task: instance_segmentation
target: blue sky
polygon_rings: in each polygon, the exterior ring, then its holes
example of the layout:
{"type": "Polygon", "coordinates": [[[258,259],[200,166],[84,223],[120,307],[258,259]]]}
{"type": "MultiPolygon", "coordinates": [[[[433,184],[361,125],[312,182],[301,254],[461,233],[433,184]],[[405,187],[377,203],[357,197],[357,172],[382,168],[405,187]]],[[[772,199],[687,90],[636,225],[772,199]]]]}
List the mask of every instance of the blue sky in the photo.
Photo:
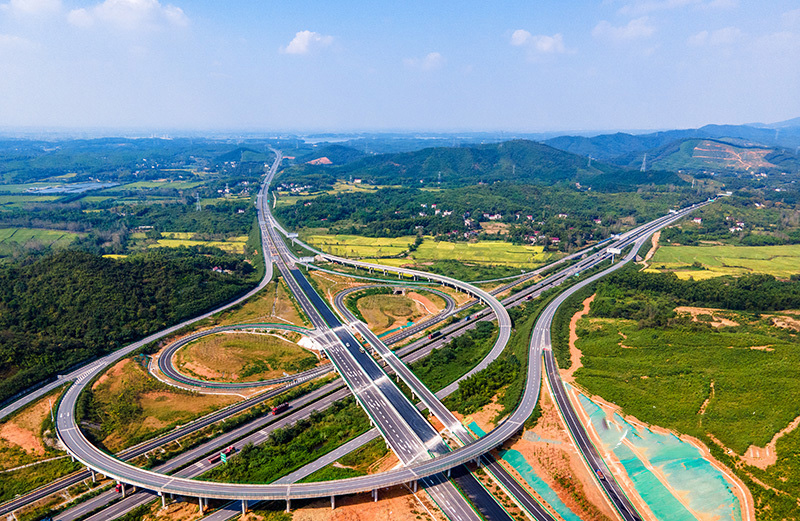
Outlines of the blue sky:
{"type": "Polygon", "coordinates": [[[143,0],[0,0],[0,127],[85,127],[220,130],[495,130],[524,131],[681,128],[713,123],[773,122],[800,116],[800,1],[687,0],[510,1],[486,2],[275,1],[143,0]]]}

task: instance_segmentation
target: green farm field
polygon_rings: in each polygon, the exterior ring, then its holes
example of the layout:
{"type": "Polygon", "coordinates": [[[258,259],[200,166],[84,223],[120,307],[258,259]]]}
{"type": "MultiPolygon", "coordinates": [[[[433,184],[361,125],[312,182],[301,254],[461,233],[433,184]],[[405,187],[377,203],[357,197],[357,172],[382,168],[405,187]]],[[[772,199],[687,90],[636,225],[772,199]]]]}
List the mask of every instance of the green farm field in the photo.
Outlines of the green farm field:
{"type": "Polygon", "coordinates": [[[152,247],[170,247],[175,248],[183,246],[189,247],[192,246],[203,246],[216,247],[230,253],[244,253],[248,236],[239,236],[231,237],[224,241],[212,241],[194,240],[193,238],[196,234],[193,232],[162,232],[162,239],[159,239],[156,244],[149,245],[152,247]]]}
{"type": "Polygon", "coordinates": [[[76,233],[59,230],[36,229],[30,228],[0,228],[0,250],[7,248],[13,244],[23,246],[33,241],[40,243],[46,246],[65,246],[74,240],[79,235],[76,233]]]}
{"type": "Polygon", "coordinates": [[[388,186],[383,186],[359,184],[340,181],[337,181],[334,185],[332,190],[318,192],[312,193],[302,192],[298,194],[293,194],[286,192],[278,192],[278,197],[276,205],[278,207],[290,206],[301,202],[313,199],[322,195],[334,195],[343,193],[366,192],[373,192],[383,188],[388,188],[388,186]]]}
{"type": "Polygon", "coordinates": [[[397,255],[407,250],[414,243],[416,236],[406,236],[394,238],[375,238],[352,235],[311,235],[303,238],[312,245],[324,251],[338,256],[349,257],[375,257],[397,255]]]}
{"type": "Polygon", "coordinates": [[[784,278],[800,273],[800,245],[758,246],[706,245],[702,246],[660,246],[652,259],[650,271],[675,271],[676,275],[683,279],[691,277],[697,280],[724,275],[742,275],[752,273],[762,273],[784,278]],[[687,268],[697,261],[706,269],[700,270],[687,268]]]}
{"type": "Polygon", "coordinates": [[[529,268],[536,267],[549,260],[552,255],[544,252],[542,246],[516,245],[499,241],[485,241],[452,243],[444,241],[436,242],[430,237],[426,237],[423,243],[410,256],[396,259],[379,259],[382,257],[402,254],[415,241],[415,236],[406,236],[395,238],[374,238],[349,235],[311,235],[303,238],[313,245],[324,251],[338,256],[363,258],[384,264],[398,266],[411,263],[423,264],[441,260],[455,259],[464,262],[485,265],[502,265],[520,268],[529,268]]]}
{"type": "Polygon", "coordinates": [[[0,207],[20,207],[26,204],[35,203],[40,203],[53,201],[58,199],[62,196],[54,195],[44,195],[40,196],[26,195],[11,195],[7,196],[0,196],[0,207]]]}

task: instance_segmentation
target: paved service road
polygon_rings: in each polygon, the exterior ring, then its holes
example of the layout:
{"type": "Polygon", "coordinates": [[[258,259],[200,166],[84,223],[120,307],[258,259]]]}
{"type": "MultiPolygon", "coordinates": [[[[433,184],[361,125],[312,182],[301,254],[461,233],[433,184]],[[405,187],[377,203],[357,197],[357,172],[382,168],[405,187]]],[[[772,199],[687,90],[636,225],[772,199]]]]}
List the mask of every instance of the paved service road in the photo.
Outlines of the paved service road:
{"type": "MultiPolygon", "coordinates": [[[[276,499],[318,497],[368,491],[376,488],[421,480],[427,476],[439,475],[443,471],[474,459],[495,447],[517,432],[536,404],[541,376],[541,343],[532,342],[528,370],[528,383],[519,406],[510,417],[487,435],[464,447],[429,460],[416,462],[404,468],[374,475],[322,483],[248,485],[195,481],[133,468],[91,446],[80,432],[72,416],[77,396],[86,381],[80,379],[65,395],[58,412],[57,427],[61,439],[77,459],[111,477],[152,490],[193,496],[244,499],[276,499]]],[[[495,298],[483,291],[450,278],[398,268],[389,268],[344,260],[345,263],[396,271],[412,276],[430,278],[467,291],[489,304],[499,321],[498,345],[504,346],[510,333],[510,320],[506,311],[495,298]]],[[[346,346],[347,327],[334,330],[342,361],[351,355],[356,364],[342,368],[345,372],[358,366],[361,373],[371,370],[362,366],[359,356],[346,346]]],[[[259,220],[265,233],[268,218],[261,212],[259,220]]],[[[260,207],[266,203],[263,192],[259,196],[260,207]]],[[[398,438],[410,442],[411,438],[403,435],[398,438]]],[[[295,277],[291,274],[286,278],[287,284],[295,277]]],[[[685,209],[686,214],[698,205],[685,209]]],[[[354,379],[355,385],[360,385],[361,380],[354,379]]],[[[325,324],[314,323],[319,329],[325,324]]],[[[388,412],[391,408],[379,406],[388,412]]],[[[627,239],[624,234],[619,243],[627,239]]],[[[387,421],[384,425],[390,425],[393,421],[387,421]]],[[[667,223],[668,219],[659,222],[667,223]]],[[[273,243],[272,247],[280,247],[273,243]]]]}

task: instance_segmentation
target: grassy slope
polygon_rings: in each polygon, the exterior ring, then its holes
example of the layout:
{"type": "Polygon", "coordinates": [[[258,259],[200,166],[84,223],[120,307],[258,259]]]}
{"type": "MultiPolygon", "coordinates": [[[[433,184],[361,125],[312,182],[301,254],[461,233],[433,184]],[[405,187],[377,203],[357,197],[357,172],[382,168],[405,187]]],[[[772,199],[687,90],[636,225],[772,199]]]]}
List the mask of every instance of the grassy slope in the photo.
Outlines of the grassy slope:
{"type": "Polygon", "coordinates": [[[691,331],[676,329],[640,329],[630,320],[586,318],[579,320],[577,346],[583,353],[583,368],[576,372],[577,382],[590,391],[622,407],[624,411],[644,421],[698,437],[708,445],[716,457],[736,471],[754,495],[758,519],[799,519],[797,505],[800,498],[800,428],[781,438],[777,444],[778,461],[764,470],[744,464],[739,457],[752,443],[762,448],[781,430],[800,414],[800,407],[796,399],[800,392],[800,383],[794,376],[800,360],[796,335],[771,326],[768,320],[726,311],[725,316],[738,322],[741,326],[691,331]],[[712,435],[735,453],[727,453],[707,435],[712,435]],[[773,351],[751,348],[767,346],[773,351]],[[705,413],[700,411],[707,398],[705,413]],[[710,389],[714,381],[713,397],[710,389]]]}

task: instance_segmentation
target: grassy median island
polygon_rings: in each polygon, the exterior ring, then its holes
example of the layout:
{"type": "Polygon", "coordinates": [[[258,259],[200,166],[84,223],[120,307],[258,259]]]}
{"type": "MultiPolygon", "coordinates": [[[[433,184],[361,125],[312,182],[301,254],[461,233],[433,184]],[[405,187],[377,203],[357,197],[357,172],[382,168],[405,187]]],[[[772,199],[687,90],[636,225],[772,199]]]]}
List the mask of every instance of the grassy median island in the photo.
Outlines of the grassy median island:
{"type": "Polygon", "coordinates": [[[259,381],[282,376],[286,373],[291,374],[315,367],[319,362],[318,356],[294,342],[300,338],[299,334],[292,332],[279,333],[275,332],[238,333],[220,333],[203,337],[179,350],[175,358],[176,367],[182,372],[205,380],[239,382],[259,381]]]}
{"type": "Polygon", "coordinates": [[[361,476],[386,470],[387,465],[394,466],[397,462],[397,458],[389,449],[384,439],[380,437],[371,441],[350,453],[345,455],[335,462],[309,475],[299,482],[310,482],[329,481],[361,476]]]}
{"type": "Polygon", "coordinates": [[[401,294],[393,294],[392,290],[387,288],[375,288],[384,291],[353,295],[357,309],[372,331],[378,334],[403,327],[427,317],[436,315],[447,306],[443,298],[430,292],[418,291],[408,291],[401,294]]]}
{"type": "MultiPolygon", "coordinates": [[[[589,315],[577,321],[577,349],[582,353],[581,366],[575,373],[576,382],[586,390],[620,406],[624,412],[640,420],[698,438],[710,448],[715,457],[730,466],[749,487],[755,499],[759,519],[796,519],[800,488],[800,431],[796,430],[800,415],[800,381],[796,377],[800,361],[800,323],[797,312],[786,309],[800,307],[800,282],[781,282],[765,275],[700,281],[680,281],[673,275],[640,273],[630,269],[608,277],[598,284],[589,315]]],[[[559,347],[575,307],[567,304],[556,322],[555,347],[559,347]]],[[[561,368],[570,366],[563,349],[558,349],[561,368]]]]}
{"type": "Polygon", "coordinates": [[[89,437],[109,450],[114,452],[148,439],[193,419],[240,400],[240,397],[229,395],[205,395],[181,390],[163,383],[151,376],[137,359],[125,359],[112,366],[81,394],[76,413],[80,426],[89,437]]]}
{"type": "Polygon", "coordinates": [[[370,429],[371,425],[368,416],[355,402],[354,398],[349,397],[335,403],[325,410],[313,412],[309,418],[301,420],[290,426],[274,430],[266,442],[258,446],[245,445],[237,456],[230,459],[227,463],[209,471],[201,478],[213,481],[243,483],[269,483],[311,462],[344,443],[370,429]]]}
{"type": "Polygon", "coordinates": [[[245,303],[238,305],[215,316],[218,325],[233,325],[247,323],[288,323],[300,326],[309,326],[310,323],[296,301],[287,288],[285,283],[279,278],[271,282],[256,295],[249,299],[245,303]]]}

